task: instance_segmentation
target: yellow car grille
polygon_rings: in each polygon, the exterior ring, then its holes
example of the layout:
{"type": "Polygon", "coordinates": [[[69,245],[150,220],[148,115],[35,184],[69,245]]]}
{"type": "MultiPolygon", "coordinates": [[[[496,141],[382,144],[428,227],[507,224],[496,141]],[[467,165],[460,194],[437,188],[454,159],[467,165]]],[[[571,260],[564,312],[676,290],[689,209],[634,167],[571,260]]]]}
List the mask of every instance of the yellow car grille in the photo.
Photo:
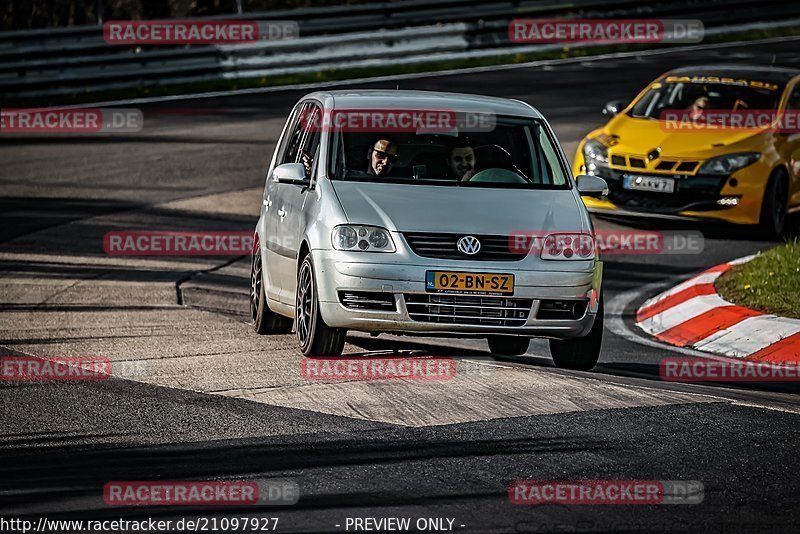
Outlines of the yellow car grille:
{"type": "Polygon", "coordinates": [[[652,172],[653,173],[676,174],[683,174],[694,175],[699,166],[700,161],[694,160],[682,160],[666,158],[658,158],[649,162],[646,156],[619,154],[613,154],[611,158],[610,164],[612,168],[627,170],[652,172]]]}

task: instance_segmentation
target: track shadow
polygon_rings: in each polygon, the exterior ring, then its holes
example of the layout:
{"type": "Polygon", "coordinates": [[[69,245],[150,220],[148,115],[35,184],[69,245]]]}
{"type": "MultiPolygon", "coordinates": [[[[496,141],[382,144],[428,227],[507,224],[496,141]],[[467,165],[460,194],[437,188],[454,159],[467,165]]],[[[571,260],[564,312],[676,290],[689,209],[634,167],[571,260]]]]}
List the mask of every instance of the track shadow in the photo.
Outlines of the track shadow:
{"type": "MultiPolygon", "coordinates": [[[[30,198],[11,198],[0,201],[0,209],[5,208],[0,227],[0,239],[6,240],[1,247],[4,253],[32,255],[36,258],[25,261],[14,259],[0,259],[0,275],[6,278],[26,279],[73,278],[124,281],[175,281],[186,277],[196,271],[196,264],[207,265],[207,269],[226,264],[242,254],[240,250],[216,255],[133,255],[105,250],[105,236],[110,232],[165,231],[174,232],[240,232],[249,236],[255,226],[255,218],[250,216],[218,214],[214,215],[199,211],[142,207],[138,204],[87,199],[53,199],[42,201],[30,198]],[[132,211],[129,225],[122,221],[109,224],[90,218],[123,211],[132,211]],[[154,260],[162,267],[153,267],[154,260]],[[187,261],[194,266],[187,268],[187,261]]],[[[224,274],[216,274],[215,282],[238,290],[247,285],[247,280],[224,274]]]]}
{"type": "MultiPolygon", "coordinates": [[[[20,236],[82,219],[144,207],[138,203],[111,200],[82,198],[1,197],[0,202],[0,243],[5,242],[20,236]]],[[[4,246],[3,251],[13,250],[4,246]]]]}
{"type": "MultiPolygon", "coordinates": [[[[252,438],[132,447],[126,445],[124,440],[102,446],[37,448],[36,453],[19,452],[26,439],[33,439],[38,445],[58,441],[59,436],[11,436],[13,448],[2,447],[4,461],[0,469],[0,490],[6,490],[0,500],[0,508],[22,508],[47,502],[69,502],[70,512],[93,517],[175,514],[197,512],[198,508],[172,507],[167,511],[162,507],[106,507],[102,498],[104,485],[110,481],[138,480],[145,481],[241,479],[258,481],[273,478],[295,478],[306,472],[379,470],[388,471],[399,465],[409,466],[425,462],[489,461],[500,455],[520,461],[533,457],[621,452],[622,446],[589,435],[490,437],[479,439],[461,439],[443,436],[434,430],[407,428],[398,433],[389,428],[385,431],[364,431],[351,435],[320,434],[269,438],[252,438]]],[[[352,506],[431,505],[441,491],[431,488],[408,492],[397,491],[384,486],[379,492],[351,487],[305,495],[291,510],[305,510],[349,506],[341,500],[345,493],[352,506]]],[[[474,483],[467,492],[476,496],[504,498],[502,486],[488,492],[488,486],[474,483]]],[[[225,506],[225,512],[254,512],[251,506],[225,506]]]]}
{"type": "MultiPolygon", "coordinates": [[[[664,380],[661,376],[660,365],[640,363],[602,362],[592,372],[617,376],[641,378],[658,381],[664,384],[694,384],[714,388],[732,388],[745,391],[749,390],[796,394],[800,393],[800,382],[772,382],[712,381],[682,381],[664,380]]],[[[697,362],[707,362],[708,360],[697,358],[697,362]]]]}

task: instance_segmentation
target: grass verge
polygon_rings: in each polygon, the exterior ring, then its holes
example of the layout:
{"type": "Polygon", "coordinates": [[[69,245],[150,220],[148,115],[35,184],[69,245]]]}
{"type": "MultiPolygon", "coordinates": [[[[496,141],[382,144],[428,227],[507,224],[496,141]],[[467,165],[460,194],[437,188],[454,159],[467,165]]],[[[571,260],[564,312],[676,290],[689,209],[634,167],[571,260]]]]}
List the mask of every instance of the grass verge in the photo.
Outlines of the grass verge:
{"type": "Polygon", "coordinates": [[[795,239],[773,249],[744,264],[735,266],[718,278],[715,284],[718,293],[726,300],[748,308],[785,317],[800,318],[800,239],[795,239]]]}

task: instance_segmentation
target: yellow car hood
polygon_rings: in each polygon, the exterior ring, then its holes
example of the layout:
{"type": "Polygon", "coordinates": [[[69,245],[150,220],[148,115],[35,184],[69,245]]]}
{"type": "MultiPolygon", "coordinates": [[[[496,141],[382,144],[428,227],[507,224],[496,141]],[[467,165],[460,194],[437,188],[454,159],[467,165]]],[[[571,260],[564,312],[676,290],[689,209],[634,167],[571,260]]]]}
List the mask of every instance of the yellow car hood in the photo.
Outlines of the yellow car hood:
{"type": "Polygon", "coordinates": [[[643,155],[658,147],[662,150],[660,156],[705,158],[731,151],[725,148],[759,135],[762,131],[739,129],[711,129],[705,130],[684,128],[679,130],[669,130],[666,121],[632,118],[624,115],[620,115],[611,120],[604,130],[601,141],[608,145],[611,154],[622,154],[643,155]]]}

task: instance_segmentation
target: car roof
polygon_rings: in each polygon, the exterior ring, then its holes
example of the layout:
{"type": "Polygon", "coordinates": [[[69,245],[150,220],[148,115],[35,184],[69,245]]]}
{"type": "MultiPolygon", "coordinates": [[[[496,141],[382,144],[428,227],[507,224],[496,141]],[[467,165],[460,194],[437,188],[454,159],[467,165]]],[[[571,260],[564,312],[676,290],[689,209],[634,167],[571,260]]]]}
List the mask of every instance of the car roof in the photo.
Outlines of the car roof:
{"type": "Polygon", "coordinates": [[[786,83],[796,76],[800,75],[800,69],[758,65],[731,65],[727,66],[711,65],[699,66],[684,67],[672,70],[666,74],[671,75],[704,76],[731,77],[750,77],[755,78],[759,81],[782,84],[786,83]]]}
{"type": "Polygon", "coordinates": [[[543,118],[539,111],[528,104],[521,101],[480,95],[443,92],[404,90],[335,90],[337,91],[316,92],[306,95],[304,99],[314,98],[324,103],[325,108],[329,109],[434,110],[445,110],[492,113],[496,115],[504,115],[543,118]]]}

